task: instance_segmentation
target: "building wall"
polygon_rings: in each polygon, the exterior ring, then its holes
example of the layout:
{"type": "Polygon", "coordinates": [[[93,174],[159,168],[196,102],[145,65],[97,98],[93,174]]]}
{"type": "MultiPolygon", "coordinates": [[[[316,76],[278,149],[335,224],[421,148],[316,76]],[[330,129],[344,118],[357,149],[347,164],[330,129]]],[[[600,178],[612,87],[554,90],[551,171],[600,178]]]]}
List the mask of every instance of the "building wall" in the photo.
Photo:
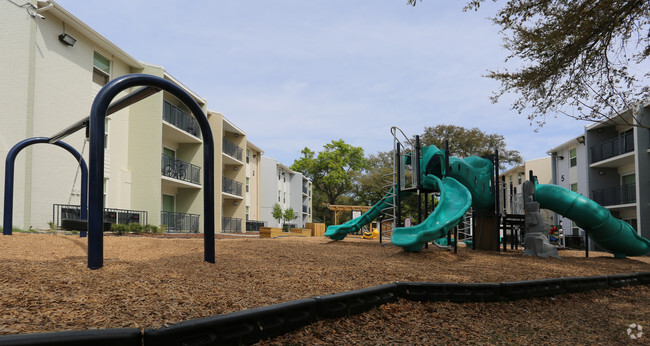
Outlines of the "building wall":
{"type": "Polygon", "coordinates": [[[261,199],[260,208],[260,221],[264,222],[271,227],[279,227],[277,220],[274,220],[272,214],[273,205],[278,202],[278,191],[277,184],[278,178],[277,169],[277,161],[271,158],[262,155],[261,162],[261,178],[260,201],[261,199]]]}
{"type": "Polygon", "coordinates": [[[249,190],[246,194],[246,205],[249,211],[249,220],[256,221],[260,221],[261,187],[261,164],[262,152],[247,144],[247,150],[249,151],[248,160],[246,167],[246,177],[248,178],[249,186],[249,190]]]}
{"type": "Polygon", "coordinates": [[[637,117],[642,126],[643,124],[647,128],[635,127],[635,148],[637,148],[635,158],[637,170],[636,175],[636,194],[637,198],[636,215],[638,215],[637,226],[641,235],[647,239],[650,239],[650,179],[647,177],[650,177],[650,130],[647,129],[650,127],[650,105],[646,104],[645,106],[639,109],[637,117]]]}
{"type": "MultiPolygon", "coordinates": [[[[97,51],[112,60],[111,78],[131,72],[130,65],[114,57],[92,40],[66,25],[66,32],[78,40],[73,47],[62,44],[57,38],[63,29],[63,21],[50,12],[46,13],[47,20],[29,17],[24,8],[19,8],[6,1],[0,4],[0,18],[3,28],[0,38],[3,48],[0,53],[0,67],[3,80],[0,101],[4,116],[15,116],[12,120],[6,119],[0,133],[1,138],[0,159],[4,160],[9,149],[23,139],[38,136],[48,137],[88,115],[96,89],[92,83],[93,52],[97,51]]],[[[14,225],[23,228],[48,228],[47,222],[52,220],[52,204],[59,203],[79,204],[80,177],[73,188],[74,177],[78,169],[78,162],[67,152],[57,147],[48,145],[37,145],[29,148],[20,154],[16,164],[14,208],[14,225]]],[[[84,146],[84,132],[80,131],[62,140],[81,151],[84,146]]],[[[118,128],[128,121],[128,111],[122,111],[113,116],[121,119],[113,121],[112,126],[118,128]]],[[[122,168],[118,158],[111,172],[115,181],[122,168]]],[[[83,157],[88,159],[87,146],[83,157]]],[[[110,151],[120,150],[111,146],[110,151]]],[[[0,178],[5,178],[3,169],[0,178]]]]}

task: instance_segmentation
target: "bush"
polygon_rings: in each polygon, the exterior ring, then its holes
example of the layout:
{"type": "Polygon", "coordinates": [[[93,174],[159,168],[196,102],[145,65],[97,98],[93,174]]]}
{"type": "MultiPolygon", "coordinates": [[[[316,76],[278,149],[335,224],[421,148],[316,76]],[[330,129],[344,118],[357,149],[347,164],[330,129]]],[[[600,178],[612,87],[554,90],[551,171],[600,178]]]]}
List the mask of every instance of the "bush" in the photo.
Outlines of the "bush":
{"type": "Polygon", "coordinates": [[[162,229],[154,225],[149,224],[145,224],[144,227],[143,232],[149,234],[158,234],[162,233],[162,229]]]}
{"type": "Polygon", "coordinates": [[[111,229],[114,234],[121,235],[129,233],[129,228],[127,225],[121,224],[113,224],[111,228],[111,229]]]}
{"type": "Polygon", "coordinates": [[[130,223],[128,226],[128,230],[132,233],[136,234],[140,234],[144,233],[144,226],[138,223],[130,223]]]}

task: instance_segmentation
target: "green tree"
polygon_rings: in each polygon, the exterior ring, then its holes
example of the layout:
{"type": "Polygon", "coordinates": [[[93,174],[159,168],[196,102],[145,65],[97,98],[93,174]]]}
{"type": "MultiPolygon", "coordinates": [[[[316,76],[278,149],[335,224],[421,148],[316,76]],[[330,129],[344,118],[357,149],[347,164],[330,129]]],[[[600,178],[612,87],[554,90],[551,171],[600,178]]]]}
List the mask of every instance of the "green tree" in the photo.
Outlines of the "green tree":
{"type": "MultiPolygon", "coordinates": [[[[543,125],[547,114],[561,114],[571,118],[596,122],[608,121],[612,115],[632,107],[650,97],[650,76],[647,65],[650,54],[650,0],[521,0],[506,2],[491,20],[500,27],[505,48],[511,53],[505,62],[514,62],[509,67],[501,71],[490,71],[487,77],[500,81],[501,87],[492,98],[495,103],[505,94],[513,93],[518,95],[512,107],[531,121],[543,125]]],[[[467,3],[465,10],[477,10],[485,0],[472,0],[467,3]]],[[[632,119],[616,119],[624,124],[647,127],[632,119]]],[[[415,5],[418,0],[408,0],[408,4],[415,5]]]]}
{"type": "Polygon", "coordinates": [[[367,157],[368,169],[364,170],[357,178],[354,190],[354,204],[365,205],[372,205],[379,201],[389,190],[392,183],[393,163],[393,151],[389,152],[379,152],[376,154],[372,154],[367,157]]]}
{"type": "Polygon", "coordinates": [[[293,209],[294,208],[289,208],[285,210],[283,214],[283,218],[284,220],[289,222],[293,221],[297,217],[293,209]]]}
{"type": "Polygon", "coordinates": [[[425,127],[424,132],[420,137],[422,145],[434,145],[441,149],[445,148],[445,140],[449,140],[449,145],[450,155],[462,158],[473,156],[483,156],[493,154],[496,148],[499,154],[500,169],[509,166],[523,163],[523,159],[517,150],[507,150],[504,136],[497,134],[487,134],[477,128],[468,129],[463,127],[452,125],[438,125],[434,127],[425,127]]]}
{"type": "Polygon", "coordinates": [[[311,180],[313,185],[314,198],[313,202],[317,202],[319,204],[313,204],[313,211],[325,221],[325,217],[329,212],[325,204],[337,204],[337,200],[340,196],[351,193],[356,179],[360,171],[366,167],[366,161],[362,148],[353,146],[348,144],[343,140],[339,139],[323,146],[323,150],[317,154],[306,146],[301,152],[302,156],[294,162],[290,169],[300,172],[311,180]]]}
{"type": "Polygon", "coordinates": [[[283,210],[282,209],[279,203],[275,203],[273,206],[272,213],[272,217],[277,220],[280,226],[282,225],[282,220],[284,216],[283,210]]]}

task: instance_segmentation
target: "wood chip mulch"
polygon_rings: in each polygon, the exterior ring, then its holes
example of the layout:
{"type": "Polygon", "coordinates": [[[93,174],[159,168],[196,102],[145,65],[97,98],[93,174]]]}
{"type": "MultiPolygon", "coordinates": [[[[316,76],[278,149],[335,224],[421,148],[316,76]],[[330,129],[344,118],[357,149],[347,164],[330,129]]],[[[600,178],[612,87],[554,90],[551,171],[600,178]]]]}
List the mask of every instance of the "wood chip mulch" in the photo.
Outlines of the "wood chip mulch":
{"type": "MultiPolygon", "coordinates": [[[[156,328],[186,320],[400,281],[447,282],[500,282],[562,277],[600,275],[650,271],[650,257],[646,256],[619,260],[606,253],[591,252],[588,259],[580,251],[560,251],[560,259],[523,257],[521,251],[496,252],[474,251],[461,246],[458,255],[435,247],[417,253],[407,253],[393,246],[382,246],[375,240],[346,239],[337,243],[326,238],[285,237],[274,239],[242,237],[221,238],[216,241],[216,264],[203,262],[203,239],[115,236],[104,237],[104,267],[98,270],[87,269],[87,238],[57,234],[16,234],[2,237],[0,247],[0,334],[8,334],[118,327],[156,328]]],[[[274,344],[360,343],[365,344],[507,343],[520,344],[543,343],[599,344],[629,342],[626,327],[633,322],[650,329],[650,289],[645,285],[613,290],[606,290],[512,302],[490,303],[415,303],[402,300],[347,319],[325,320],[267,342],[274,344]]]]}

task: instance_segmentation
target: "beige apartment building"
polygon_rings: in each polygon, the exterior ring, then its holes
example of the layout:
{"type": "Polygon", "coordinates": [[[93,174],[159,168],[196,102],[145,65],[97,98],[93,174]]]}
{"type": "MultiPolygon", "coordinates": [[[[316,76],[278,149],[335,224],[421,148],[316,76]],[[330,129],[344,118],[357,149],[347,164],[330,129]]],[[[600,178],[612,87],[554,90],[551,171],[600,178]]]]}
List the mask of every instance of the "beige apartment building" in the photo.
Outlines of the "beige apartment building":
{"type": "MultiPolygon", "coordinates": [[[[248,208],[259,215],[258,179],[252,192],[244,193],[249,172],[255,171],[258,163],[247,164],[248,156],[242,155],[251,151],[259,161],[261,150],[248,142],[244,131],[218,112],[208,110],[207,101],[177,80],[162,67],[141,62],[128,54],[53,1],[35,1],[33,6],[21,7],[3,0],[0,4],[0,41],[4,45],[0,52],[0,71],[4,81],[0,85],[0,106],[3,125],[0,129],[0,159],[5,160],[7,153],[16,143],[30,137],[48,137],[88,115],[95,96],[101,87],[116,77],[133,73],[151,74],[172,82],[191,95],[208,116],[215,141],[215,232],[244,230],[248,208]]],[[[159,92],[106,118],[106,128],[104,198],[105,220],[114,223],[136,222],[167,226],[169,232],[198,232],[203,230],[203,141],[198,125],[186,106],[166,92],[159,92]]],[[[79,213],[80,192],[79,165],[70,154],[52,145],[39,144],[27,148],[20,153],[16,161],[14,192],[14,226],[21,228],[47,229],[49,221],[58,223],[61,218],[73,217],[79,213]]],[[[66,137],[63,141],[76,148],[88,160],[84,130],[66,137]]],[[[4,168],[0,177],[4,181],[4,168]]]]}
{"type": "MultiPolygon", "coordinates": [[[[505,186],[501,189],[505,193],[500,193],[501,199],[500,204],[507,214],[524,214],[523,207],[522,185],[524,181],[528,179],[530,170],[536,176],[540,184],[552,184],[552,161],[550,156],[536,159],[528,160],[523,164],[513,167],[500,174],[500,182],[505,182],[505,186]]],[[[544,216],[547,223],[551,225],[555,223],[553,217],[553,213],[542,208],[541,212],[544,216]]]]}

